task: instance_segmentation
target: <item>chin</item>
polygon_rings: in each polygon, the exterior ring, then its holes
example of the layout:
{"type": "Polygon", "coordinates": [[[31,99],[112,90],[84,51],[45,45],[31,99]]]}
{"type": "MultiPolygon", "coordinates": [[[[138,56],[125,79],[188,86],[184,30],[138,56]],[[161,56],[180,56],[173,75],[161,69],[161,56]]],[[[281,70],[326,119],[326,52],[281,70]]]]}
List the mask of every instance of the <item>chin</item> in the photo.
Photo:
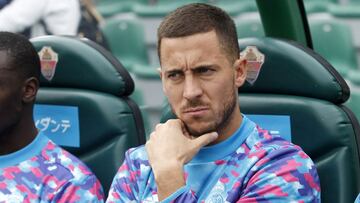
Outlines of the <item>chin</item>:
{"type": "Polygon", "coordinates": [[[198,125],[192,126],[194,127],[187,125],[186,126],[186,127],[188,131],[192,136],[197,137],[198,137],[204,134],[216,131],[216,129],[213,125],[209,125],[202,127],[198,125]]]}

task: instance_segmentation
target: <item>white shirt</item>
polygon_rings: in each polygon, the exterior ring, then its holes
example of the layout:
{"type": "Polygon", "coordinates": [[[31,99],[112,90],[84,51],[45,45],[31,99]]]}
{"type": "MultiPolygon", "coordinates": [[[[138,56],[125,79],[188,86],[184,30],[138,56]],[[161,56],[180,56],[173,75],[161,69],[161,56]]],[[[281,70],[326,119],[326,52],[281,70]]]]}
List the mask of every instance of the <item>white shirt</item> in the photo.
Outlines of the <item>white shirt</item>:
{"type": "Polygon", "coordinates": [[[45,34],[44,27],[39,23],[42,19],[46,26],[47,30],[52,34],[57,35],[76,35],[80,19],[80,7],[79,0],[13,0],[12,2],[0,10],[0,31],[21,32],[27,28],[31,27],[31,37],[40,36],[45,34]]]}

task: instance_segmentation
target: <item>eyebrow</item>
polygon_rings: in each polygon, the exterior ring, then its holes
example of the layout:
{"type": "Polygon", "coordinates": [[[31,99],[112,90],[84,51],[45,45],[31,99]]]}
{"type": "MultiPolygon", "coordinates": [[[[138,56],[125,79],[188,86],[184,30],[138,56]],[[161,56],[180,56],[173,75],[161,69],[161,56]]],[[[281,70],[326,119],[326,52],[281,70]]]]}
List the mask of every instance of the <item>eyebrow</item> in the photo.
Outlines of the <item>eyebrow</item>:
{"type": "Polygon", "coordinates": [[[173,68],[175,69],[165,71],[165,75],[167,75],[175,73],[181,73],[184,71],[180,68],[173,68]]]}
{"type": "MultiPolygon", "coordinates": [[[[204,65],[199,65],[192,68],[189,70],[193,71],[197,69],[204,68],[216,68],[219,66],[216,64],[202,64],[204,65]]],[[[183,72],[183,69],[181,68],[172,68],[169,70],[165,70],[165,73],[183,72]]]]}
{"type": "Polygon", "coordinates": [[[217,65],[213,64],[203,64],[205,65],[200,65],[193,68],[192,70],[194,70],[204,68],[210,68],[217,67],[217,65]]]}

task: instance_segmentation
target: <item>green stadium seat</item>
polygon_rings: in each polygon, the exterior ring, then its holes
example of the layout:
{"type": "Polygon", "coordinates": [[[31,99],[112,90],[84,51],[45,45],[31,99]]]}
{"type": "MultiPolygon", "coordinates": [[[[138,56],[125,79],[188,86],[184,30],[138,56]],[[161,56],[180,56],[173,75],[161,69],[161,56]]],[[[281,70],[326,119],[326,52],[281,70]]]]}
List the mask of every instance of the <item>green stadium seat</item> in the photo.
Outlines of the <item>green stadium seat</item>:
{"type": "Polygon", "coordinates": [[[160,80],[159,73],[157,70],[157,69],[159,66],[136,64],[135,66],[134,64],[132,71],[137,78],[147,79],[154,80],[160,80]]]}
{"type": "Polygon", "coordinates": [[[308,14],[323,12],[327,12],[330,6],[333,5],[338,5],[337,2],[338,4],[337,0],[304,0],[304,4],[307,15],[308,14]]]}
{"type": "Polygon", "coordinates": [[[314,19],[309,21],[310,28],[313,42],[314,50],[320,54],[332,64],[336,69],[343,77],[347,77],[348,71],[352,70],[356,70],[358,68],[358,64],[356,56],[356,52],[351,30],[349,26],[342,22],[332,19],[314,19]]]}
{"type": "Polygon", "coordinates": [[[145,36],[143,24],[140,21],[132,19],[117,19],[115,18],[107,20],[105,25],[102,28],[104,34],[109,45],[111,51],[120,62],[124,65],[126,69],[130,71],[139,77],[150,79],[159,79],[159,75],[156,69],[159,66],[153,67],[155,66],[149,64],[149,60],[147,50],[144,34],[145,36]]]}
{"type": "MultiPolygon", "coordinates": [[[[360,87],[360,70],[358,69],[356,70],[351,70],[348,72],[347,79],[353,83],[355,85],[360,87]]],[[[358,114],[359,116],[360,119],[360,114],[358,114]]],[[[353,93],[352,91],[351,94],[353,93]]]]}
{"type": "Polygon", "coordinates": [[[151,132],[150,119],[147,110],[147,106],[145,102],[144,95],[143,91],[137,86],[134,90],[132,94],[129,96],[139,107],[142,115],[144,126],[146,138],[147,138],[148,134],[149,136],[151,132]]]}
{"type": "Polygon", "coordinates": [[[344,104],[353,111],[357,118],[358,119],[360,119],[360,85],[358,84],[350,83],[351,90],[351,94],[349,100],[344,104]]]}
{"type": "Polygon", "coordinates": [[[329,6],[327,11],[337,18],[359,18],[360,16],[360,2],[358,1],[350,1],[349,3],[344,5],[334,4],[329,6]]]}
{"type": "MultiPolygon", "coordinates": [[[[344,203],[353,202],[360,191],[360,166],[359,141],[360,129],[359,124],[352,112],[342,104],[348,99],[350,91],[346,83],[336,70],[319,55],[298,43],[269,38],[249,38],[239,40],[241,50],[248,46],[256,46],[265,56],[265,62],[256,82],[252,85],[246,83],[239,91],[239,97],[242,113],[247,114],[278,115],[290,115],[291,127],[291,136],[292,142],[300,146],[312,159],[315,163],[319,174],[322,194],[321,198],[323,203],[344,203]]],[[[162,122],[172,117],[170,108],[167,106],[164,110],[162,122]]]]}
{"type": "Polygon", "coordinates": [[[96,8],[103,17],[107,18],[120,13],[125,12],[129,12],[131,11],[134,4],[134,0],[97,0],[93,2],[95,2],[96,8]]]}
{"type": "Polygon", "coordinates": [[[260,19],[249,19],[245,20],[241,20],[236,22],[236,26],[238,38],[258,37],[264,37],[265,35],[263,26],[260,19]]]}
{"type": "Polygon", "coordinates": [[[131,71],[135,64],[140,64],[145,65],[149,63],[149,59],[148,59],[146,43],[145,44],[144,29],[142,23],[136,20],[132,19],[117,19],[116,18],[107,20],[102,29],[111,51],[116,58],[122,63],[127,70],[131,71]]]}
{"type": "MultiPolygon", "coordinates": [[[[134,147],[145,143],[145,138],[144,127],[141,113],[137,104],[128,96],[132,94],[134,87],[134,83],[128,72],[123,67],[110,53],[100,46],[89,40],[70,37],[56,36],[47,36],[30,39],[38,52],[45,47],[50,48],[57,53],[57,64],[55,59],[44,62],[42,72],[44,74],[51,70],[55,73],[52,78],[47,75],[47,78],[41,75],[40,86],[36,101],[37,105],[43,104],[77,108],[80,139],[79,147],[68,147],[64,146],[67,150],[78,157],[89,166],[99,179],[103,186],[106,194],[111,184],[113,178],[123,160],[125,151],[131,147],[134,147]],[[50,62],[50,66],[56,64],[56,69],[50,69],[48,66],[50,62]]],[[[44,60],[49,58],[44,56],[44,60]]]]}
{"type": "Polygon", "coordinates": [[[252,0],[209,0],[209,3],[211,3],[221,8],[226,11],[229,15],[233,16],[237,16],[244,13],[251,12],[256,12],[258,11],[256,1],[252,0]]]}
{"type": "Polygon", "coordinates": [[[155,1],[155,3],[151,4],[138,4],[133,7],[133,11],[137,16],[144,17],[152,17],[161,18],[168,14],[170,12],[183,5],[191,3],[200,2],[207,2],[204,0],[157,0],[159,1],[155,1]]]}

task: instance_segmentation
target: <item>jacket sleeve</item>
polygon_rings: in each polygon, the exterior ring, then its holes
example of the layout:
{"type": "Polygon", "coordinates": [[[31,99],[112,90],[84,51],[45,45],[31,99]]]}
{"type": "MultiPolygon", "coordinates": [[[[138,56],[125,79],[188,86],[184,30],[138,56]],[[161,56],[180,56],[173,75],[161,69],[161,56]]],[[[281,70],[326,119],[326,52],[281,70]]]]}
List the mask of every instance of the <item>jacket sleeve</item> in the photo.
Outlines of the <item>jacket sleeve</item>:
{"type": "MultiPolygon", "coordinates": [[[[148,186],[148,183],[144,183],[144,181],[149,181],[152,177],[151,169],[146,157],[143,157],[144,153],[139,153],[135,155],[134,151],[136,151],[131,149],[126,152],[124,161],[122,165],[119,169],[113,180],[109,193],[108,197],[106,202],[111,203],[119,202],[123,203],[134,202],[140,202],[143,200],[142,194],[146,186],[148,186]]],[[[185,202],[193,203],[197,202],[197,199],[191,190],[186,185],[172,194],[162,202],[166,203],[185,202]]],[[[148,201],[158,202],[156,190],[152,191],[153,195],[153,199],[148,201]]]]}
{"type": "Polygon", "coordinates": [[[139,198],[138,196],[139,192],[139,188],[137,182],[137,181],[141,181],[136,178],[136,173],[140,173],[140,169],[136,170],[136,167],[131,165],[135,165],[134,164],[130,157],[130,151],[127,151],[125,155],[125,159],[114,178],[109,192],[108,197],[106,202],[112,203],[117,202],[139,202],[139,198]]]}
{"type": "Polygon", "coordinates": [[[299,202],[320,202],[320,184],[318,175],[314,164],[310,158],[297,146],[290,145],[277,149],[272,149],[268,150],[264,149],[259,149],[254,156],[261,157],[251,171],[249,176],[249,180],[238,202],[290,202],[294,201],[299,202]]]}
{"type": "Polygon", "coordinates": [[[83,203],[81,202],[103,203],[104,201],[104,196],[102,187],[95,175],[92,174],[85,177],[87,178],[78,180],[77,179],[73,179],[70,181],[64,184],[55,194],[51,201],[51,202],[62,203],[83,203]]]}

